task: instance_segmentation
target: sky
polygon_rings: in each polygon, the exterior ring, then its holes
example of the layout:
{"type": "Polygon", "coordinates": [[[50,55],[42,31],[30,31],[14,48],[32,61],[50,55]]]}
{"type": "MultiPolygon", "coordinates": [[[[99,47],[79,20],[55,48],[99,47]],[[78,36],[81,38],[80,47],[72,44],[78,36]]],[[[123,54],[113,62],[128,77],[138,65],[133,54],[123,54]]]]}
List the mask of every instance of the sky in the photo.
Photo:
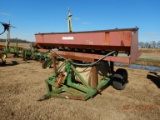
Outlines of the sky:
{"type": "MultiPolygon", "coordinates": [[[[133,28],[137,26],[139,29],[139,41],[145,42],[154,41],[160,41],[160,0],[1,0],[0,5],[0,22],[4,22],[8,23],[10,19],[11,25],[17,28],[11,28],[11,38],[16,38],[30,41],[35,42],[35,33],[59,32],[68,32],[67,23],[68,8],[69,6],[71,11],[72,17],[72,21],[73,31],[86,31],[103,30],[119,28],[133,28]]],[[[6,38],[6,31],[0,38],[6,38]]],[[[0,25],[0,34],[3,30],[3,27],[4,26],[0,25]]]]}

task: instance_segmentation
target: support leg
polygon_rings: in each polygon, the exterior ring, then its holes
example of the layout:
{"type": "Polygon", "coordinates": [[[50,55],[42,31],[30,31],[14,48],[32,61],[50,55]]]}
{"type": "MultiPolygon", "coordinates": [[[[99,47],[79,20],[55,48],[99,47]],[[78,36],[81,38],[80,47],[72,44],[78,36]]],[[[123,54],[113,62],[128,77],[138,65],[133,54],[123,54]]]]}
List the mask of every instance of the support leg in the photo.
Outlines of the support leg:
{"type": "Polygon", "coordinates": [[[53,69],[55,73],[57,69],[56,64],[56,57],[52,56],[53,65],[53,69]]]}
{"type": "Polygon", "coordinates": [[[91,87],[93,88],[97,88],[98,82],[98,78],[96,66],[93,66],[92,69],[92,78],[91,87]]]}
{"type": "Polygon", "coordinates": [[[110,62],[110,71],[113,75],[114,71],[114,62],[110,62]]]}

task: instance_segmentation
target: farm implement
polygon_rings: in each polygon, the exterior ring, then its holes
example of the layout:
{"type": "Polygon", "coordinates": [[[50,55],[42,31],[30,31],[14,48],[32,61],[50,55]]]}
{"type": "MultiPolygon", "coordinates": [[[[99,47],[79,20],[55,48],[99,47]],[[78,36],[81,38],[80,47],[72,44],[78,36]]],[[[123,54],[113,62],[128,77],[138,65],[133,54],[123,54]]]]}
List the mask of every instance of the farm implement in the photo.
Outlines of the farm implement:
{"type": "Polygon", "coordinates": [[[6,52],[2,51],[0,51],[0,53],[1,65],[5,65],[6,64],[6,60],[7,56],[6,52]]]}
{"type": "Polygon", "coordinates": [[[6,44],[4,45],[0,45],[0,49],[5,51],[7,53],[13,53],[15,57],[16,56],[17,56],[22,53],[23,48],[22,47],[18,47],[18,42],[16,42],[16,45],[10,46],[10,29],[11,27],[14,28],[16,27],[10,25],[10,20],[9,23],[6,23],[0,22],[4,28],[4,30],[1,34],[0,32],[0,35],[4,33],[6,32],[4,31],[7,31],[6,44]]]}
{"type": "Polygon", "coordinates": [[[89,31],[73,32],[71,22],[71,15],[69,10],[68,18],[68,22],[69,32],[57,33],[41,33],[35,34],[36,40],[36,44],[41,47],[45,52],[45,49],[50,49],[50,53],[51,55],[54,72],[46,81],[47,90],[48,90],[46,94],[42,96],[39,100],[40,101],[54,97],[69,99],[86,100],[95,96],[102,93],[102,90],[107,86],[112,84],[114,88],[120,90],[124,89],[128,81],[128,75],[127,70],[120,68],[115,71],[114,68],[114,62],[128,63],[129,64],[135,61],[140,55],[138,51],[138,27],[133,28],[121,29],[116,28],[116,29],[105,30],[93,31],[89,31]]]}
{"type": "MultiPolygon", "coordinates": [[[[38,47],[34,45],[34,43],[31,44],[29,48],[26,48],[18,46],[18,41],[16,41],[16,44],[12,46],[10,44],[10,27],[16,28],[15,27],[10,25],[10,21],[9,23],[6,23],[0,22],[3,26],[4,27],[4,31],[2,33],[1,31],[0,35],[6,32],[5,31],[7,31],[6,44],[4,45],[5,44],[0,45],[0,51],[1,49],[0,54],[1,64],[3,65],[7,64],[6,63],[7,54],[9,53],[13,54],[13,57],[17,57],[22,56],[23,60],[31,60],[31,59],[43,61],[48,60],[50,58],[50,54],[49,52],[43,53],[45,52],[40,52],[38,48],[36,48],[38,47]]],[[[45,62],[45,64],[48,63],[46,62],[45,62]]],[[[46,65],[47,66],[49,64],[46,65]]]]}

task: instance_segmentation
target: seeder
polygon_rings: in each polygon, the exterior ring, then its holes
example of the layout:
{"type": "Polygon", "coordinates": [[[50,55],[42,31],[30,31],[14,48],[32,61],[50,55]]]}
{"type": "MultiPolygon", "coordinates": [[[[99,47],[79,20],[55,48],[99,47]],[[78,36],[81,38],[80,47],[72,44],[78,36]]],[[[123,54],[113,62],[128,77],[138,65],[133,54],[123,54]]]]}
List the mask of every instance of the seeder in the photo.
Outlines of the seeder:
{"type": "Polygon", "coordinates": [[[128,74],[126,70],[121,68],[114,70],[114,62],[120,62],[129,64],[135,61],[140,55],[138,51],[138,28],[116,29],[107,30],[91,31],[73,32],[71,22],[71,15],[69,10],[68,20],[69,32],[61,33],[41,33],[35,34],[36,38],[36,44],[44,49],[50,49],[50,53],[51,53],[54,72],[53,75],[46,80],[46,83],[48,91],[47,93],[39,99],[40,101],[46,99],[53,97],[57,97],[61,98],[70,99],[86,100],[93,97],[97,94],[101,93],[104,88],[109,85],[112,84],[115,89],[121,90],[125,88],[126,83],[128,83],[128,74]],[[124,54],[121,58],[120,54],[124,54]]]}

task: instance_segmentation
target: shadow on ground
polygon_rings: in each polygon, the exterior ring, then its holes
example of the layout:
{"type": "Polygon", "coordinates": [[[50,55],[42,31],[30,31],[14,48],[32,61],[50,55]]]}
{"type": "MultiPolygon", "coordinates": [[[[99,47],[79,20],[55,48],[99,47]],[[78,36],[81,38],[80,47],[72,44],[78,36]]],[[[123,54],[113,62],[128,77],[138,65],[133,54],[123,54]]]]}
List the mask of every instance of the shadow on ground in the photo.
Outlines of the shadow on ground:
{"type": "Polygon", "coordinates": [[[147,74],[147,78],[151,80],[159,89],[160,87],[160,75],[159,75],[155,72],[148,72],[151,74],[147,74]]]}
{"type": "Polygon", "coordinates": [[[12,61],[12,63],[11,64],[5,63],[7,64],[0,64],[1,67],[14,66],[20,64],[16,61],[12,61]]]}

